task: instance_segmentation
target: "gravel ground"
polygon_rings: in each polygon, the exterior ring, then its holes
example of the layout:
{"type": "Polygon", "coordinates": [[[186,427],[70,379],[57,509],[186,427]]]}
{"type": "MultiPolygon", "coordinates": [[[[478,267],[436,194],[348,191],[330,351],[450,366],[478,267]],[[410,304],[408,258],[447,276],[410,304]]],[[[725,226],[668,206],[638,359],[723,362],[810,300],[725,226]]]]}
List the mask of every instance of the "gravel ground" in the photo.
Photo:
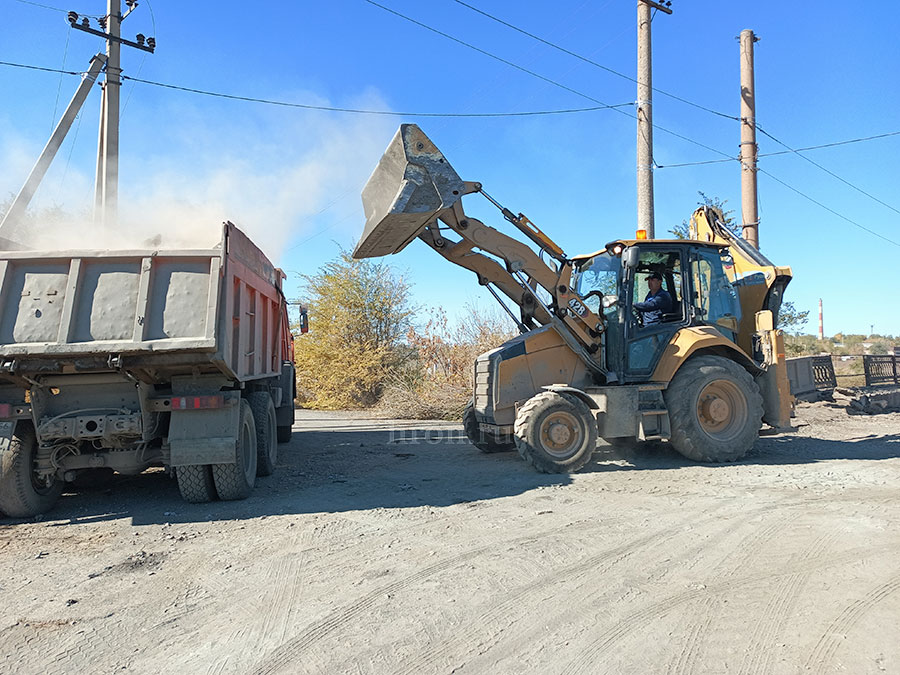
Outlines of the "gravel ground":
{"type": "Polygon", "coordinates": [[[762,436],[748,459],[733,465],[699,465],[683,459],[663,443],[621,452],[603,444],[585,470],[572,476],[536,474],[513,454],[483,455],[465,441],[456,424],[376,420],[357,413],[298,412],[293,442],[281,448],[278,470],[244,502],[190,505],[180,501],[175,483],[159,471],[133,477],[104,477],[64,497],[56,511],[39,521],[0,523],[0,672],[9,673],[478,673],[900,673],[900,413],[850,416],[842,406],[824,402],[800,406],[794,434],[762,436]]]}

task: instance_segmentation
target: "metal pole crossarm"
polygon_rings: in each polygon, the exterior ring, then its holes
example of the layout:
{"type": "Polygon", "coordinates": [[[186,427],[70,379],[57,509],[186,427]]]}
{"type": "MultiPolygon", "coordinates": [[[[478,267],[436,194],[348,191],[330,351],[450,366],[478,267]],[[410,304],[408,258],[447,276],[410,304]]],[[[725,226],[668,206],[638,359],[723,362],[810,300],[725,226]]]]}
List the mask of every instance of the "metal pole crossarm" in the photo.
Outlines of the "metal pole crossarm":
{"type": "MultiPolygon", "coordinates": [[[[652,0],[638,0],[648,5],[652,8],[656,9],[670,15],[674,12],[670,7],[654,1],[652,0]]],[[[670,1],[667,5],[671,5],[670,1]]]]}
{"type": "Polygon", "coordinates": [[[154,53],[155,47],[155,38],[149,38],[147,44],[143,44],[116,36],[110,34],[106,32],[82,25],[75,22],[70,22],[73,28],[85,32],[116,42],[145,51],[150,53],[154,53]]]}

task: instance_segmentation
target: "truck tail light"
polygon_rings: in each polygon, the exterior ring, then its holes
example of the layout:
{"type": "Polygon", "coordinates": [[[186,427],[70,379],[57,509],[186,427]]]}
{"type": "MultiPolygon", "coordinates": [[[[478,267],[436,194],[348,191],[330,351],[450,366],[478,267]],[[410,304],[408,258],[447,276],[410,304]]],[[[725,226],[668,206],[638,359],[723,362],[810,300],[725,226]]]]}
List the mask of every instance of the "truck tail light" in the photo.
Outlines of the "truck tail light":
{"type": "Polygon", "coordinates": [[[8,418],[12,416],[12,406],[9,404],[2,403],[4,404],[0,404],[0,418],[8,418]]]}
{"type": "Polygon", "coordinates": [[[175,397],[171,398],[171,410],[177,410],[217,409],[225,407],[225,400],[224,395],[195,396],[189,396],[175,397]]]}

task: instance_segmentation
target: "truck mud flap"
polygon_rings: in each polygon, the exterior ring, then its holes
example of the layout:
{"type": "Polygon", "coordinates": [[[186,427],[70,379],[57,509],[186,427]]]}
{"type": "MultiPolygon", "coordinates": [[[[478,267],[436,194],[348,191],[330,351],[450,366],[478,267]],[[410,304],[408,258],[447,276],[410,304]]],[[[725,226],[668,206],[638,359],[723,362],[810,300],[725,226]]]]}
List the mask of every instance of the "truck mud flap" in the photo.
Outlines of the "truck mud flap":
{"type": "Polygon", "coordinates": [[[365,186],[362,195],[366,222],[363,233],[353,253],[354,258],[377,257],[399,252],[422,232],[427,224],[441,211],[453,205],[463,195],[464,183],[437,148],[416,124],[403,124],[395,135],[365,186]]]}

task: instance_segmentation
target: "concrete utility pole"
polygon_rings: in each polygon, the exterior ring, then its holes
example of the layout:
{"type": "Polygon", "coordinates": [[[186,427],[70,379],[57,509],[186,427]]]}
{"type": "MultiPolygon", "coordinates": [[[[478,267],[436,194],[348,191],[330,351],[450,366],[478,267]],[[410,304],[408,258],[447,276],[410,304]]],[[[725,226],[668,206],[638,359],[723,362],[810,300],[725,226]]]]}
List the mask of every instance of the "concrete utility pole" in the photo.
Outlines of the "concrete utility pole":
{"type": "Polygon", "coordinates": [[[24,215],[30,201],[47,171],[71,126],[96,80],[107,59],[100,54],[96,54],[91,60],[89,68],[36,163],[22,188],[13,201],[0,224],[0,230],[7,234],[5,228],[7,224],[14,224],[24,215]]]}
{"type": "Polygon", "coordinates": [[[651,10],[656,9],[672,15],[671,2],[663,4],[649,0],[638,0],[638,13],[637,140],[637,229],[646,231],[647,237],[651,239],[655,237],[655,226],[653,180],[652,75],[651,21],[651,10]]]}
{"type": "Polygon", "coordinates": [[[107,0],[107,15],[97,20],[101,30],[92,28],[88,16],[80,20],[76,12],[68,12],[68,19],[73,28],[105,38],[107,60],[105,81],[103,85],[98,148],[97,170],[95,188],[95,221],[104,224],[113,224],[117,221],[118,187],[119,121],[121,81],[121,45],[123,44],[153,53],[155,49],[155,38],[138,34],[135,42],[121,38],[121,23],[139,4],[134,0],[125,0],[129,10],[122,16],[120,0],[107,0]]]}
{"type": "Polygon", "coordinates": [[[740,35],[740,61],[741,95],[740,113],[741,121],[741,141],[740,145],[741,157],[742,237],[754,248],[759,249],[757,171],[757,163],[758,147],[756,143],[754,57],[754,43],[759,40],[750,29],[744,29],[740,35]]]}
{"type": "Polygon", "coordinates": [[[818,337],[819,341],[824,340],[824,333],[823,310],[823,302],[821,298],[819,300],[819,308],[818,337]]]}

